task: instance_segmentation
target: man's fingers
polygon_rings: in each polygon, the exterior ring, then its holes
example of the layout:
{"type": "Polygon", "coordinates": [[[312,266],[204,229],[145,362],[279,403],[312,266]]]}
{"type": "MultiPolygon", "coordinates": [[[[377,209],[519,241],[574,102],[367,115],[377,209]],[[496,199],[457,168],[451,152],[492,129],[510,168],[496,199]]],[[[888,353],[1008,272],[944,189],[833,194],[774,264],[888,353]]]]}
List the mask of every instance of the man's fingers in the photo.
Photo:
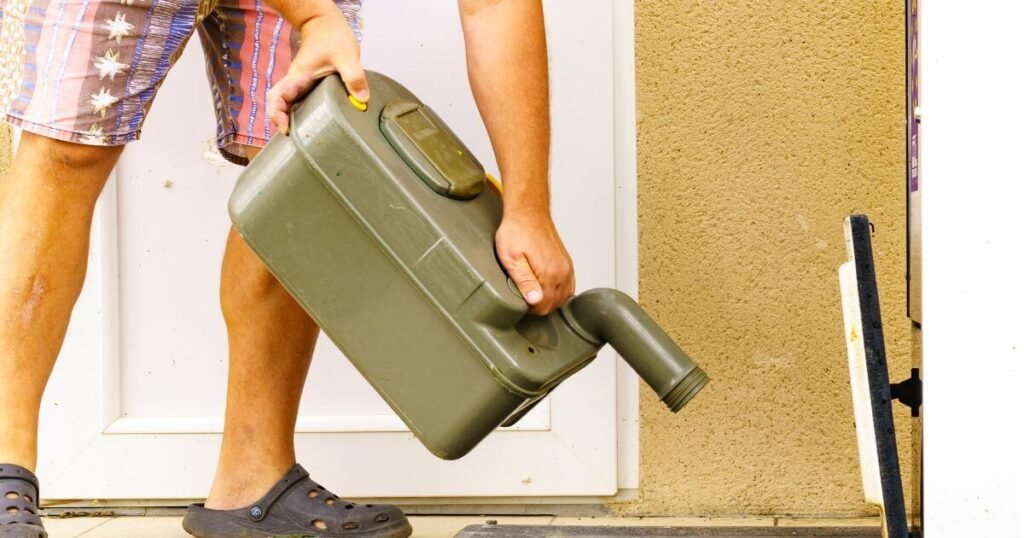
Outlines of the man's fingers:
{"type": "Polygon", "coordinates": [[[358,60],[348,59],[338,62],[337,69],[350,95],[364,103],[368,102],[370,98],[370,93],[366,75],[358,60]]]}
{"type": "Polygon", "coordinates": [[[276,127],[287,135],[289,126],[288,114],[294,102],[312,83],[312,79],[308,76],[296,73],[290,73],[276,83],[268,94],[267,107],[267,113],[276,127]]]}
{"type": "Polygon", "coordinates": [[[276,84],[267,95],[266,110],[266,114],[270,117],[273,124],[280,132],[287,134],[288,130],[288,122],[287,115],[283,111],[284,106],[283,101],[278,92],[278,87],[276,84]]]}
{"type": "Polygon", "coordinates": [[[289,134],[289,115],[281,110],[272,113],[271,118],[272,123],[276,126],[277,130],[286,135],[289,134]]]}
{"type": "Polygon", "coordinates": [[[537,313],[545,315],[562,306],[575,291],[575,278],[573,268],[569,266],[548,267],[549,272],[538,276],[545,284],[543,285],[544,293],[543,301],[539,304],[534,305],[533,310],[537,313]]]}

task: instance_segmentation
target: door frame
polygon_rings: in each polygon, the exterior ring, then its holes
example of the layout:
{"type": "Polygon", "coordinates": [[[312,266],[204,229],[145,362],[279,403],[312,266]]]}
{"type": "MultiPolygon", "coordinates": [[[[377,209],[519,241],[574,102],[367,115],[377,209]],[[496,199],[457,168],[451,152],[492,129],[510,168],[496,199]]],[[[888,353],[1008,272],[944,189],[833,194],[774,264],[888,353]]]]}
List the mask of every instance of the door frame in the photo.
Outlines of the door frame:
{"type": "MultiPolygon", "coordinates": [[[[613,34],[613,64],[615,175],[616,287],[635,298],[639,295],[639,264],[636,102],[635,19],[634,2],[616,2],[614,3],[613,34]]],[[[618,458],[618,498],[636,498],[639,487],[640,459],[640,409],[639,396],[641,388],[639,377],[621,358],[617,363],[616,380],[618,458]]]]}

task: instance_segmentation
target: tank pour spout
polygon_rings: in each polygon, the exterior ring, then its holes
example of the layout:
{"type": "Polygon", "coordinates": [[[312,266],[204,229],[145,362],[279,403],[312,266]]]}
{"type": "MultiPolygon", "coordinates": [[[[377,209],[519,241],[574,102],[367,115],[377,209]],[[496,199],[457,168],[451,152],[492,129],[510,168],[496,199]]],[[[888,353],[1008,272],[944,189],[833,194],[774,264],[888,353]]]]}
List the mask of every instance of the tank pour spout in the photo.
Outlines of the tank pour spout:
{"type": "Polygon", "coordinates": [[[609,343],[653,390],[672,412],[677,412],[708,383],[709,378],[703,371],[630,296],[617,290],[600,288],[587,291],[571,299],[561,310],[571,327],[582,337],[599,345],[609,343]]]}

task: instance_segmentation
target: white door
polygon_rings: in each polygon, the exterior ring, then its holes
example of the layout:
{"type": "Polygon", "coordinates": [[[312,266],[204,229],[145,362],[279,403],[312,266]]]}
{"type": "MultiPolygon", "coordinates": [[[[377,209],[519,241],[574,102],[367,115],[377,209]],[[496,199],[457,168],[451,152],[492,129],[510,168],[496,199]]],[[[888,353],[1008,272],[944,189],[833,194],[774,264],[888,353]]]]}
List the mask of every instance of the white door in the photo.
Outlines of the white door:
{"type": "MultiPolygon", "coordinates": [[[[145,127],[143,140],[129,145],[98,208],[87,284],[44,404],[40,472],[47,498],[177,499],[204,497],[215,470],[226,382],[226,338],[217,303],[220,258],[228,223],[225,203],[241,168],[218,162],[208,140],[214,136],[213,113],[198,43],[193,41],[161,90],[145,127]]],[[[445,462],[430,455],[326,339],[319,346],[303,399],[297,445],[300,459],[317,477],[350,497],[457,497],[610,495],[617,491],[616,370],[614,354],[606,352],[592,365],[564,385],[516,429],[497,432],[461,461],[445,462]]],[[[546,3],[551,54],[553,129],[553,206],[557,224],[576,262],[580,289],[616,285],[613,77],[613,0],[561,0],[546,3]]],[[[468,87],[456,3],[407,0],[371,0],[365,8],[365,65],[401,80],[444,117],[492,171],[497,168],[468,87]]]]}

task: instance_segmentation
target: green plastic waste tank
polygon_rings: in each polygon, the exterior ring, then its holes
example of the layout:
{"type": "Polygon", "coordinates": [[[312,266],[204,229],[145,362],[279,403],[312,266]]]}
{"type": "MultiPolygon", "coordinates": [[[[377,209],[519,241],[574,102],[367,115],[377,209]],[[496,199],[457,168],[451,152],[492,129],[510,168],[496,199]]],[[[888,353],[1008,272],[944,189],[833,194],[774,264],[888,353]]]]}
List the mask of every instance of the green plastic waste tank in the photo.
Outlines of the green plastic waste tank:
{"type": "Polygon", "coordinates": [[[497,427],[514,423],[559,384],[592,361],[603,344],[610,343],[675,413],[706,384],[708,377],[629,296],[611,289],[585,291],[546,317],[529,315],[527,305],[496,259],[493,240],[502,216],[502,200],[497,187],[490,185],[480,164],[437,115],[405,88],[388,77],[370,71],[368,78],[373,97],[366,107],[350,101],[338,76],[327,77],[293,109],[289,136],[277,135],[243,173],[230,200],[230,214],[239,233],[326,333],[431,452],[443,459],[461,458],[497,427]]]}

